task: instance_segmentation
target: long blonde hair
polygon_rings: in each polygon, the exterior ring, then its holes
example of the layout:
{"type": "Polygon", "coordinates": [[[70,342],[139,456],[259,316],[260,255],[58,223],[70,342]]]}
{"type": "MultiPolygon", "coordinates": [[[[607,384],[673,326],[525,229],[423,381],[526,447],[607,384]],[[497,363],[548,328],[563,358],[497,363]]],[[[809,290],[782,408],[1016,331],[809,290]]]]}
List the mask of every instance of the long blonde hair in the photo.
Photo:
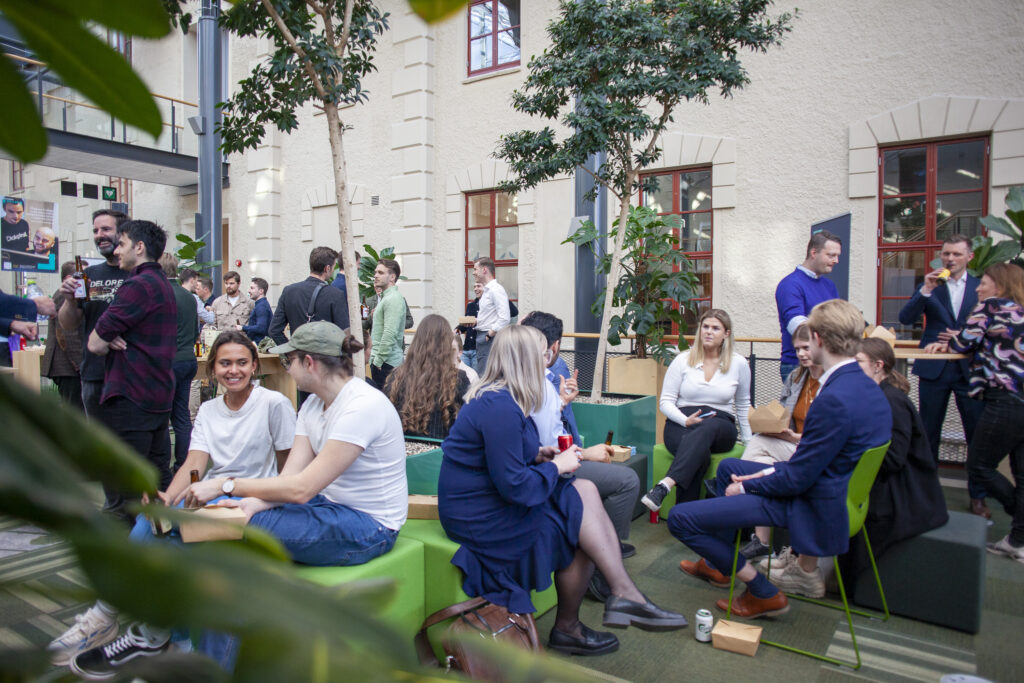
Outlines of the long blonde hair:
{"type": "Polygon", "coordinates": [[[508,390],[516,403],[526,416],[539,411],[543,406],[546,387],[544,352],[547,347],[543,334],[535,328],[512,324],[498,332],[493,341],[485,370],[479,380],[473,383],[466,396],[467,403],[486,392],[508,390]]]}
{"type": "Polygon", "coordinates": [[[687,363],[690,367],[698,367],[704,360],[704,352],[703,345],[700,340],[700,329],[703,322],[710,317],[720,321],[726,332],[720,352],[720,361],[719,370],[724,376],[729,370],[733,354],[733,342],[731,318],[725,310],[712,308],[705,311],[698,320],[696,326],[694,343],[689,352],[687,363]]]}

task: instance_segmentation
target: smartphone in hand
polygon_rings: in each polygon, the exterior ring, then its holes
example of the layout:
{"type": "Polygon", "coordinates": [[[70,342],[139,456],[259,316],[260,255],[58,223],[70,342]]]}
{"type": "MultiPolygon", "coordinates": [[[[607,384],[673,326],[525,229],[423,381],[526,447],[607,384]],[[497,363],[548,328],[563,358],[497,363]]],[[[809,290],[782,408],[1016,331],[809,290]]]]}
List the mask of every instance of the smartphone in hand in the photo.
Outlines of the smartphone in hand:
{"type": "Polygon", "coordinates": [[[704,413],[702,413],[697,416],[699,419],[703,419],[715,416],[717,413],[717,411],[708,411],[704,413]]]}

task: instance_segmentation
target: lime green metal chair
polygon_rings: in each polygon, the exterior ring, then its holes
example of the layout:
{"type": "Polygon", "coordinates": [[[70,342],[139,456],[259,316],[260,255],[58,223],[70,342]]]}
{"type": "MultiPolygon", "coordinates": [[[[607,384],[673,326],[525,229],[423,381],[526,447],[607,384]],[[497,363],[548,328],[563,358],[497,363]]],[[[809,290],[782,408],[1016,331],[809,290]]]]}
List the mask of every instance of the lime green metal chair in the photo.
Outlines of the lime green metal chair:
{"type": "MultiPolygon", "coordinates": [[[[797,595],[787,595],[791,598],[837,610],[842,610],[845,614],[857,662],[852,663],[772,641],[762,640],[764,644],[841,666],[849,666],[856,670],[861,667],[861,658],[856,638],[851,613],[887,621],[890,615],[867,532],[863,527],[867,515],[870,492],[890,443],[888,442],[863,453],[848,482],[847,503],[851,539],[859,532],[863,534],[885,616],[850,608],[837,558],[833,559],[842,605],[797,595]]],[[[734,554],[728,602],[728,617],[731,618],[731,613],[742,530],[738,530],[734,554]]]]}
{"type": "MultiPolygon", "coordinates": [[[[658,482],[665,477],[674,457],[672,453],[663,444],[659,444],[654,447],[652,457],[652,482],[658,482]]],[[[716,475],[718,466],[726,458],[741,458],[744,450],[744,444],[738,441],[730,451],[723,453],[711,453],[709,465],[703,477],[705,479],[713,479],[716,475]]],[[[676,489],[673,489],[665,499],[659,511],[650,513],[650,523],[657,524],[660,518],[667,518],[671,509],[676,503],[676,489]]],[[[707,493],[705,487],[701,486],[700,499],[704,499],[707,493]]]]}

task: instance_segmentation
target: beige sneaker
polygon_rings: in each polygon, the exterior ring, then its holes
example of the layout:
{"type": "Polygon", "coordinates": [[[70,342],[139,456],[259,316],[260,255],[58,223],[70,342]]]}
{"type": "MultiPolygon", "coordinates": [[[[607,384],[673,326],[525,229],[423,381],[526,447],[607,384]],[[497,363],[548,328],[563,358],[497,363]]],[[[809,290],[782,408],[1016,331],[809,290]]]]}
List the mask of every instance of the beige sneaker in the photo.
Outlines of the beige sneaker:
{"type": "MultiPolygon", "coordinates": [[[[790,546],[784,546],[777,556],[771,559],[771,566],[772,570],[781,569],[796,561],[797,555],[792,550],[790,546]]],[[[758,565],[763,572],[768,572],[769,568],[769,558],[764,558],[758,565]]]]}
{"type": "Polygon", "coordinates": [[[812,598],[822,598],[825,594],[825,582],[822,570],[817,567],[811,572],[804,572],[795,560],[784,567],[778,568],[773,566],[768,578],[773,584],[785,593],[802,595],[812,598]]]}
{"type": "Polygon", "coordinates": [[[84,613],[75,616],[75,621],[66,631],[47,646],[53,664],[60,666],[67,665],[76,655],[114,640],[118,632],[118,621],[116,616],[101,608],[99,604],[95,604],[84,613]]]}

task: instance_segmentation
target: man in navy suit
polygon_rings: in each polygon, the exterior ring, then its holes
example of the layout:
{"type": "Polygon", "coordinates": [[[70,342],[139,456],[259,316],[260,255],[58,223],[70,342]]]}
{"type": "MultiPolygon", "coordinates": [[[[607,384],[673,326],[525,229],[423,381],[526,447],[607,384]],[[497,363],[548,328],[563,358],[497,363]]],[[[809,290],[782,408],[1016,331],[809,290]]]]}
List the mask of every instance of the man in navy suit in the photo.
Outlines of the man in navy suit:
{"type": "MultiPolygon", "coordinates": [[[[920,344],[921,349],[935,341],[947,342],[964,324],[966,319],[978,302],[976,289],[980,281],[967,272],[967,264],[973,257],[970,239],[964,235],[953,234],[944,241],[940,255],[944,266],[951,273],[945,282],[937,278],[942,269],[927,273],[923,283],[899,312],[899,322],[905,325],[914,325],[921,314],[925,314],[925,325],[920,344]]],[[[919,409],[933,455],[937,463],[943,425],[951,391],[954,395],[961,418],[967,443],[971,442],[984,402],[968,397],[969,363],[967,359],[946,361],[940,360],[915,360],[912,372],[919,376],[919,409]]],[[[984,502],[985,490],[969,480],[968,485],[971,502],[971,511],[988,519],[992,516],[984,502]]]]}
{"type": "MultiPolygon", "coordinates": [[[[862,372],[853,357],[864,325],[857,307],[836,298],[814,306],[806,323],[812,334],[810,350],[814,362],[825,367],[820,390],[808,411],[801,439],[791,460],[768,467],[761,463],[728,458],[720,464],[715,487],[720,497],[674,505],[667,520],[670,532],[702,557],[699,562],[681,561],[681,570],[723,588],[730,584],[725,572],[732,567],[736,529],[757,526],[788,527],[793,550],[815,565],[817,557],[846,553],[849,543],[849,524],[846,503],[848,481],[862,453],[891,439],[892,413],[879,386],[862,372]]],[[[788,611],[787,597],[740,555],[736,575],[748,588],[733,601],[733,613],[744,618],[777,615],[788,611]]],[[[715,603],[720,610],[729,609],[726,599],[715,603]]],[[[816,572],[818,567],[800,566],[801,571],[816,572]]]]}

